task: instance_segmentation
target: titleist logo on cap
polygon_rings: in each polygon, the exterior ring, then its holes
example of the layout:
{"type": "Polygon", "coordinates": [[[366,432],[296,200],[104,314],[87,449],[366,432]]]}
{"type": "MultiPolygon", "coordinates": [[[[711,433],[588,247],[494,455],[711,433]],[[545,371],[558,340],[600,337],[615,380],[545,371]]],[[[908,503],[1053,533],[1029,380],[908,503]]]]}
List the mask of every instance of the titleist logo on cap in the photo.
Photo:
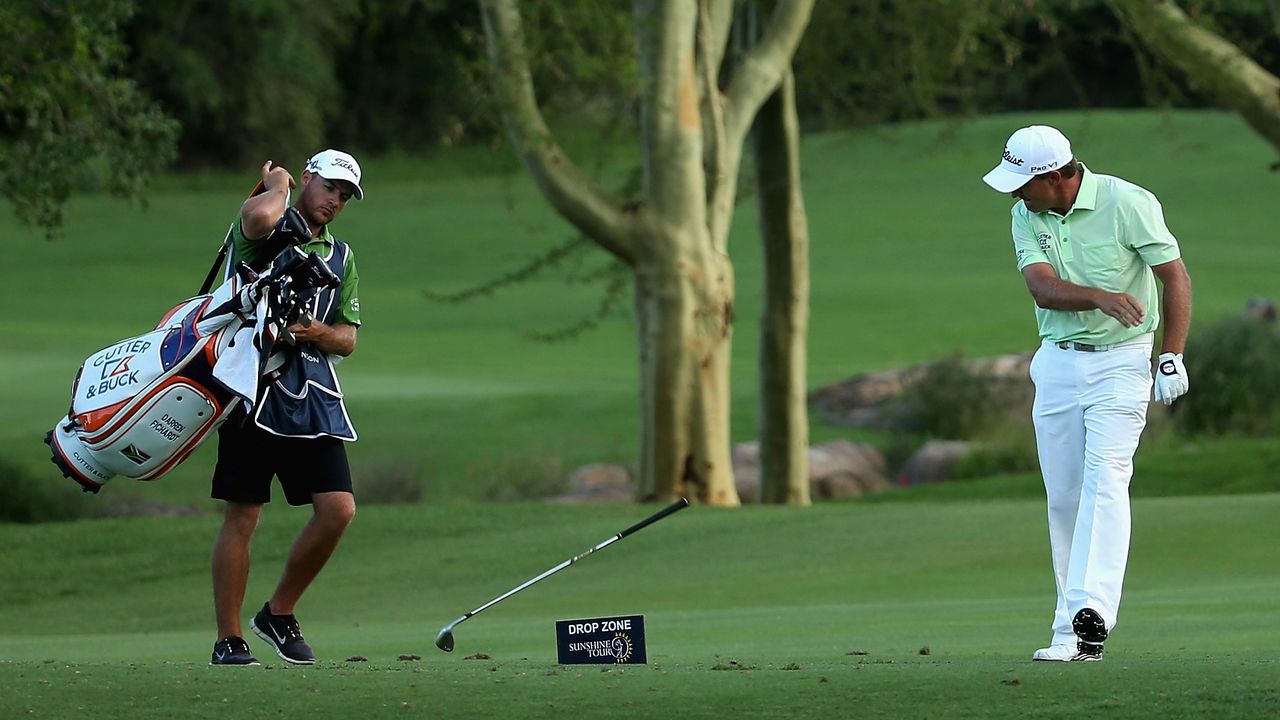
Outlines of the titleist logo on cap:
{"type": "Polygon", "coordinates": [[[358,172],[351,162],[348,161],[344,158],[336,157],[332,159],[331,165],[345,168],[353,174],[358,175],[358,172]]]}
{"type": "Polygon", "coordinates": [[[1003,160],[1012,164],[1020,166],[1024,164],[1024,161],[1020,158],[1012,154],[1006,146],[1003,152],[1003,160]]]}

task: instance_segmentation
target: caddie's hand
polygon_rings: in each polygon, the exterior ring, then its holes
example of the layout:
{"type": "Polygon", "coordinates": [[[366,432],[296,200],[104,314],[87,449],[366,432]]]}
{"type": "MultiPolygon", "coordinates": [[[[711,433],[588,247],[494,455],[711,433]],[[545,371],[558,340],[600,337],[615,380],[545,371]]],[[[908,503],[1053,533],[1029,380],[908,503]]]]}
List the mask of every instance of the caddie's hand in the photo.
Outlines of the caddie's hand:
{"type": "Polygon", "coordinates": [[[329,326],[315,319],[308,313],[304,312],[299,316],[298,321],[288,326],[287,330],[299,341],[317,342],[328,332],[329,326]]]}
{"type": "Polygon", "coordinates": [[[1183,354],[1166,352],[1161,354],[1157,360],[1155,378],[1155,399],[1162,402],[1167,406],[1171,404],[1179,397],[1188,392],[1189,382],[1183,361],[1183,354]]]}
{"type": "Polygon", "coordinates": [[[1096,302],[1097,308],[1126,327],[1135,327],[1140,324],[1145,316],[1145,311],[1141,303],[1131,295],[1124,293],[1116,293],[1105,291],[1100,291],[1100,295],[1096,302]]]}
{"type": "Polygon", "coordinates": [[[262,177],[263,187],[268,190],[277,190],[294,189],[296,184],[292,176],[285,168],[278,166],[273,167],[273,161],[269,160],[262,166],[262,177]]]}

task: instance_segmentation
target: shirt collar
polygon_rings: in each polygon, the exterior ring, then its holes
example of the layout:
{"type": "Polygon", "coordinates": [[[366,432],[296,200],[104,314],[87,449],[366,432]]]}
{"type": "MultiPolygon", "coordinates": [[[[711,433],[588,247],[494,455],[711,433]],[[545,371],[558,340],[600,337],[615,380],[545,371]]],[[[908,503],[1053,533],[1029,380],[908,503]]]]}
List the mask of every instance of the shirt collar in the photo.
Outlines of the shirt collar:
{"type": "Polygon", "coordinates": [[[334,239],[329,230],[327,224],[322,227],[320,234],[313,238],[313,241],[323,242],[327,246],[333,247],[334,243],[334,239]]]}
{"type": "Polygon", "coordinates": [[[1095,176],[1083,163],[1079,163],[1082,171],[1082,179],[1072,210],[1092,210],[1096,209],[1098,190],[1098,182],[1095,176]]]}

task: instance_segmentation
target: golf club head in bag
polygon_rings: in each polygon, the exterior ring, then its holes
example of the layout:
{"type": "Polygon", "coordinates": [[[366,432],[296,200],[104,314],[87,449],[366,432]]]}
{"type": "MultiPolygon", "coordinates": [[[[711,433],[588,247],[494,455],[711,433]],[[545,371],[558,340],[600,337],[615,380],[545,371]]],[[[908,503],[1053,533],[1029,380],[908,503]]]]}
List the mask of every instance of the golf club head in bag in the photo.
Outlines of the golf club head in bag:
{"type": "Polygon", "coordinates": [[[298,209],[294,206],[288,206],[274,228],[274,237],[287,245],[300,246],[312,240],[312,236],[310,228],[298,209]]]}
{"type": "Polygon", "coordinates": [[[340,286],[341,281],[326,262],[315,251],[305,254],[295,249],[285,249],[277,259],[272,271],[273,280],[271,286],[267,323],[275,326],[267,339],[273,340],[278,337],[289,344],[294,344],[294,337],[285,329],[297,321],[309,326],[311,318],[303,311],[321,289],[340,286]]]}

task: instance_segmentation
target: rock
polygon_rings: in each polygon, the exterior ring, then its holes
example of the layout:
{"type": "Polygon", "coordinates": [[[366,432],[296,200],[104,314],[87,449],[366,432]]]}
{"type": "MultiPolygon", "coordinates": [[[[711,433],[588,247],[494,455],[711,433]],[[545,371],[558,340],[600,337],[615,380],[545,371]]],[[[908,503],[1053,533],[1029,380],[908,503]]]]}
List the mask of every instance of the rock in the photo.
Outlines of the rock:
{"type": "Polygon", "coordinates": [[[758,498],[759,486],[759,444],[755,440],[735,445],[731,448],[731,458],[736,488],[741,502],[745,504],[756,502],[758,498]]]}
{"type": "MultiPolygon", "coordinates": [[[[892,485],[885,475],[886,465],[884,458],[873,445],[842,440],[837,440],[808,448],[810,495],[816,498],[855,497],[871,492],[889,489],[892,485]]],[[[735,445],[731,454],[738,493],[742,503],[756,502],[758,496],[760,475],[758,442],[754,441],[735,445]]]]}
{"type": "Polygon", "coordinates": [[[610,464],[590,464],[579,468],[572,473],[568,482],[570,490],[566,493],[549,499],[554,502],[575,503],[628,502],[635,500],[635,490],[630,471],[625,466],[610,464]]]}
{"type": "Polygon", "coordinates": [[[973,443],[962,441],[952,441],[932,440],[925,443],[904,465],[899,474],[899,484],[907,486],[940,482],[948,479],[956,462],[971,452],[976,447],[973,443]]]}
{"type": "MultiPolygon", "coordinates": [[[[826,422],[847,427],[892,429],[895,419],[887,411],[910,384],[926,374],[931,362],[903,369],[856,375],[848,379],[816,390],[809,395],[809,403],[826,422]]],[[[1029,374],[1029,367],[1033,352],[990,357],[962,361],[972,372],[987,375],[990,379],[1014,390],[1010,396],[1029,408],[1033,392],[1029,374]]]]}
{"type": "Polygon", "coordinates": [[[1277,311],[1275,302],[1267,298],[1257,297],[1249,299],[1246,303],[1245,312],[1248,317],[1270,323],[1275,322],[1277,317],[1277,311]]]}
{"type": "Polygon", "coordinates": [[[809,452],[811,496],[821,498],[857,497],[868,493],[890,489],[892,485],[886,476],[887,465],[884,457],[873,445],[841,439],[811,447],[809,452]]]}
{"type": "Polygon", "coordinates": [[[841,382],[821,388],[810,394],[809,403],[829,423],[851,427],[880,427],[883,408],[888,401],[901,394],[905,377],[909,371],[892,371],[860,374],[841,382]]]}

